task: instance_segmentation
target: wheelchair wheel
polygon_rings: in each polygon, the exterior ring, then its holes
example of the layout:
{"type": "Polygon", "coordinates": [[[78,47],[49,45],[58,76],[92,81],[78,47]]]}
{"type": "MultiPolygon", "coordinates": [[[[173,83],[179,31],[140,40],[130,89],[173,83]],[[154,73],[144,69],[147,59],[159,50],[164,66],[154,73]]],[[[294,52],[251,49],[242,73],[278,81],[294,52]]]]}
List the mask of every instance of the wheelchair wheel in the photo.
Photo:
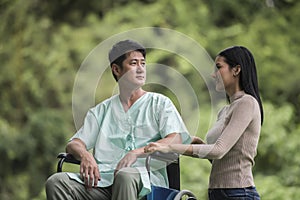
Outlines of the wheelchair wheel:
{"type": "Polygon", "coordinates": [[[174,200],[197,200],[195,196],[191,191],[187,190],[182,190],[175,196],[174,200]]]}

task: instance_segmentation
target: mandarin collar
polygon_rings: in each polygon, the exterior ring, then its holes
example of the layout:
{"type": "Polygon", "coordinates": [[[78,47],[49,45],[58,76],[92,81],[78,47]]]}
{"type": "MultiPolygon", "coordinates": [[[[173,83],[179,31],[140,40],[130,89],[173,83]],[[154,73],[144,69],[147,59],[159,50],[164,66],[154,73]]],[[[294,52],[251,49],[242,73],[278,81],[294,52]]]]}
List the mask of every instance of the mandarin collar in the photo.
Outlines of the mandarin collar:
{"type": "Polygon", "coordinates": [[[231,103],[245,95],[245,92],[243,91],[239,91],[237,92],[230,97],[230,103],[231,103]]]}

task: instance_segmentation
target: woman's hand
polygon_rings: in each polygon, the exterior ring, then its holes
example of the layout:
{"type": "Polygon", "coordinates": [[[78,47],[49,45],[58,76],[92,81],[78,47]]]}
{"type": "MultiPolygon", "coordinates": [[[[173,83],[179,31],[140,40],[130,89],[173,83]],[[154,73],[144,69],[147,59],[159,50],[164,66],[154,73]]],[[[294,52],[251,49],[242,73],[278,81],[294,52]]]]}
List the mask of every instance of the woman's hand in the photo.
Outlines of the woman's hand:
{"type": "Polygon", "coordinates": [[[151,153],[157,151],[165,153],[167,153],[171,152],[171,149],[169,144],[162,143],[152,142],[150,143],[146,146],[145,145],[144,152],[147,153],[151,153]]]}

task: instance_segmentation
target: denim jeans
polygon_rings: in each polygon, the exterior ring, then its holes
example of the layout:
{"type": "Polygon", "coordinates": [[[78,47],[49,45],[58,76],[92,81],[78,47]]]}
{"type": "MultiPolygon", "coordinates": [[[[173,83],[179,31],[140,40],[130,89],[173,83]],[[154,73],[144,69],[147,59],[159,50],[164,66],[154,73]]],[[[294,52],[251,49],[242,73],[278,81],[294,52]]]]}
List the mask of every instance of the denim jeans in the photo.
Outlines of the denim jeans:
{"type": "Polygon", "coordinates": [[[209,199],[210,200],[260,200],[260,197],[255,187],[249,187],[245,188],[241,188],[225,189],[209,189],[208,193],[209,199]]]}

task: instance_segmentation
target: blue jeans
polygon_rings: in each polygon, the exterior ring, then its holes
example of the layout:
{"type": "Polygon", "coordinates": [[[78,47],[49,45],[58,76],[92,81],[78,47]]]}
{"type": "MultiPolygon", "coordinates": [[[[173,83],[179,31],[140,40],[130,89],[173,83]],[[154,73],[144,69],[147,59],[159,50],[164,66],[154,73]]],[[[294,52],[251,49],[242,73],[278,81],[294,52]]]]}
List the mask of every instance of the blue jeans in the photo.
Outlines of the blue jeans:
{"type": "Polygon", "coordinates": [[[209,189],[208,193],[209,199],[210,200],[260,200],[260,197],[255,187],[249,187],[245,188],[241,188],[225,189],[209,189]]]}

